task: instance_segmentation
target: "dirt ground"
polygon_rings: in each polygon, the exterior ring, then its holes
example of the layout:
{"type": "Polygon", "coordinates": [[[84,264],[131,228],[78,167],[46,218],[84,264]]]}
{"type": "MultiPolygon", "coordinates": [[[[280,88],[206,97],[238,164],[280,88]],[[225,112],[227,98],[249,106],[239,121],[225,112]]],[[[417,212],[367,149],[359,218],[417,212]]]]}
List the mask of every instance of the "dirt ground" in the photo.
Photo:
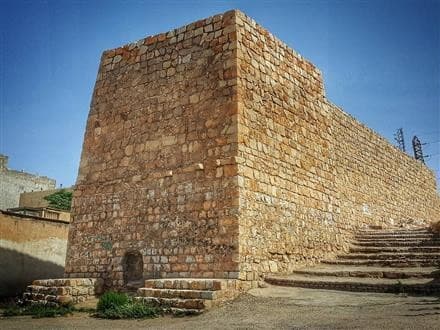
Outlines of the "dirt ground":
{"type": "Polygon", "coordinates": [[[263,289],[255,289],[237,299],[219,308],[214,309],[199,316],[187,317],[160,317],[155,319],[141,320],[102,320],[93,318],[84,313],[76,313],[72,316],[56,318],[34,319],[27,317],[0,318],[0,329],[143,329],[147,328],[154,329],[388,329],[440,329],[440,299],[435,297],[406,297],[401,295],[341,292],[271,286],[263,289]]]}

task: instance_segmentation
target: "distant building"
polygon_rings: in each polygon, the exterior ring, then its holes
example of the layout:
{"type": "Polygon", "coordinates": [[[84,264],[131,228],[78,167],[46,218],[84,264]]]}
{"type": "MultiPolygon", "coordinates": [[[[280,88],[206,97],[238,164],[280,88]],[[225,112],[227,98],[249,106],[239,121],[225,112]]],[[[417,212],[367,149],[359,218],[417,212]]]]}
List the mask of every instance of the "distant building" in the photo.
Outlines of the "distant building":
{"type": "Polygon", "coordinates": [[[20,171],[12,170],[8,169],[8,157],[4,155],[0,154],[0,209],[5,210],[11,208],[15,208],[19,206],[20,194],[24,192],[28,192],[54,189],[56,186],[56,180],[44,176],[40,176],[20,171]]]}

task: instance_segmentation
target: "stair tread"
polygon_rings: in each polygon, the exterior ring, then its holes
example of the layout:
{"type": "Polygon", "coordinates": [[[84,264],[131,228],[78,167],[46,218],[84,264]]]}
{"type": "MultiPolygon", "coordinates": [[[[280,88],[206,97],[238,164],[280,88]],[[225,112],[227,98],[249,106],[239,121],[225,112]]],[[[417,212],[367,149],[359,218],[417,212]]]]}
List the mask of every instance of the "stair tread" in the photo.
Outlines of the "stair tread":
{"type": "Polygon", "coordinates": [[[352,240],[351,245],[356,246],[377,246],[404,247],[408,247],[435,246],[440,246],[440,239],[438,242],[434,242],[429,240],[421,241],[413,241],[403,240],[401,241],[353,241],[352,240]]]}
{"type": "Polygon", "coordinates": [[[298,269],[295,271],[305,271],[328,272],[392,272],[419,273],[423,273],[430,274],[436,272],[440,273],[440,269],[437,267],[392,267],[386,266],[382,267],[374,266],[363,266],[341,265],[328,265],[322,264],[317,266],[311,267],[307,267],[298,269]]]}
{"type": "Polygon", "coordinates": [[[227,287],[227,280],[223,279],[199,278],[163,278],[161,279],[151,279],[145,280],[144,284],[144,288],[168,289],[195,290],[215,290],[215,291],[223,289],[227,287]]]}
{"type": "Polygon", "coordinates": [[[176,278],[166,278],[148,279],[144,281],[194,281],[201,282],[214,281],[223,282],[227,281],[227,280],[220,278],[185,278],[180,277],[176,278]]]}
{"type": "Polygon", "coordinates": [[[373,232],[358,232],[355,234],[359,236],[366,235],[433,235],[433,232],[429,231],[399,231],[379,232],[375,232],[371,231],[373,232]]]}
{"type": "Polygon", "coordinates": [[[296,275],[274,276],[267,276],[266,279],[270,280],[272,279],[303,282],[315,282],[338,283],[363,284],[364,285],[394,285],[398,284],[407,285],[433,285],[440,286],[440,282],[434,278],[421,278],[399,279],[375,278],[344,277],[326,276],[300,275],[296,275]]]}
{"type": "Polygon", "coordinates": [[[398,242],[415,241],[428,242],[432,242],[433,244],[437,244],[440,242],[437,238],[429,237],[374,237],[376,238],[370,237],[361,237],[363,238],[358,237],[354,237],[353,241],[366,242],[372,242],[387,241],[398,242]]]}
{"type": "Polygon", "coordinates": [[[440,245],[424,245],[422,246],[399,246],[395,247],[391,246],[379,247],[374,246],[368,247],[351,246],[351,248],[356,249],[368,250],[372,251],[384,249],[401,250],[407,250],[412,248],[416,248],[421,250],[438,249],[440,252],[440,245]]]}
{"type": "Polygon", "coordinates": [[[435,261],[430,258],[421,258],[401,259],[391,259],[393,258],[387,259],[377,259],[373,258],[367,259],[358,259],[354,258],[352,259],[348,258],[346,259],[338,259],[328,260],[324,260],[321,262],[336,261],[342,262],[353,261],[360,261],[364,262],[369,261],[376,262],[391,261],[389,262],[409,261],[415,261],[413,262],[422,261],[431,261],[436,264],[439,263],[440,263],[440,260],[435,260],[435,261]]]}
{"type": "Polygon", "coordinates": [[[192,309],[196,309],[200,310],[211,307],[213,302],[212,300],[203,299],[199,298],[173,298],[151,297],[135,297],[143,302],[155,305],[159,305],[163,307],[169,308],[192,309]]]}
{"type": "Polygon", "coordinates": [[[221,296],[221,291],[215,290],[198,290],[184,289],[148,288],[140,288],[137,292],[138,296],[146,297],[167,298],[192,299],[196,299],[215,300],[221,296]]]}
{"type": "Polygon", "coordinates": [[[366,254],[371,254],[394,253],[398,254],[407,253],[422,253],[422,254],[439,252],[440,254],[440,247],[436,248],[432,248],[422,249],[412,247],[402,248],[391,247],[369,248],[356,248],[352,247],[351,249],[350,247],[350,253],[354,253],[359,254],[361,253],[366,254]]]}
{"type": "Polygon", "coordinates": [[[146,291],[146,290],[150,291],[155,291],[159,292],[163,291],[174,292],[195,292],[200,293],[213,292],[220,291],[218,290],[200,290],[186,289],[162,288],[152,288],[143,287],[138,289],[139,290],[146,291]]]}
{"type": "Polygon", "coordinates": [[[203,310],[201,309],[180,308],[171,307],[170,306],[169,310],[172,314],[177,315],[199,315],[203,313],[203,310]]]}
{"type": "Polygon", "coordinates": [[[421,267],[432,267],[439,266],[440,262],[435,262],[430,259],[414,259],[410,260],[406,259],[405,260],[387,259],[345,259],[343,260],[323,260],[322,263],[327,264],[338,265],[336,264],[343,265],[369,265],[380,266],[391,265],[391,267],[395,267],[399,266],[406,267],[412,267],[416,266],[421,267]]]}
{"type": "Polygon", "coordinates": [[[154,297],[142,297],[143,300],[156,300],[173,302],[190,301],[205,301],[209,299],[195,298],[174,298],[154,297]]]}
{"type": "Polygon", "coordinates": [[[378,238],[382,237],[391,238],[412,238],[410,237],[417,238],[437,238],[436,234],[432,233],[418,233],[416,234],[355,234],[354,237],[359,238],[378,238]]]}
{"type": "Polygon", "coordinates": [[[409,251],[411,252],[400,252],[398,253],[394,252],[390,252],[370,253],[350,253],[343,256],[349,255],[358,256],[370,256],[374,258],[374,257],[378,255],[391,256],[405,256],[410,255],[419,256],[436,257],[440,257],[440,252],[413,252],[409,251]]]}
{"type": "Polygon", "coordinates": [[[359,234],[370,233],[376,234],[391,233],[432,233],[431,229],[428,227],[429,228],[424,227],[426,228],[408,229],[369,229],[359,230],[358,232],[359,234]]]}

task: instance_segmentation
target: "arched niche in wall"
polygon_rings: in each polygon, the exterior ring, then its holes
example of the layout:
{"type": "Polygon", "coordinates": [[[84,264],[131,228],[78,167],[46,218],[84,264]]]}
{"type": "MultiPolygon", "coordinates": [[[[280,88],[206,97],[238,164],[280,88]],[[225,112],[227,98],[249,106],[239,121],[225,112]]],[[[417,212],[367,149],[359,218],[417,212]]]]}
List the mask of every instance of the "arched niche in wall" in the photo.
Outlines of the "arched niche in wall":
{"type": "Polygon", "coordinates": [[[138,251],[129,251],[124,255],[123,262],[123,271],[124,283],[127,285],[132,285],[138,282],[142,282],[143,278],[143,259],[141,253],[138,251]]]}

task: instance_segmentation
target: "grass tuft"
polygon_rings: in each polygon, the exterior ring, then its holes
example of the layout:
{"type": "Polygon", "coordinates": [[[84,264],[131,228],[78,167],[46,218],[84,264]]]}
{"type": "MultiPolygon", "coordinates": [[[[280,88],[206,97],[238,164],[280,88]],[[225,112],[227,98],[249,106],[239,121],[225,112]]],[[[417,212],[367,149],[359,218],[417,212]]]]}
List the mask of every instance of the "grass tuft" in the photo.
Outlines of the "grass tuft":
{"type": "Polygon", "coordinates": [[[108,319],[130,319],[151,318],[159,316],[162,311],[160,308],[153,307],[134,300],[125,294],[113,292],[107,292],[102,295],[98,303],[96,317],[108,319]]]}
{"type": "Polygon", "coordinates": [[[108,291],[103,294],[100,298],[97,304],[97,311],[100,312],[104,312],[105,310],[114,309],[125,305],[129,303],[129,299],[128,295],[111,291],[108,291]]]}

